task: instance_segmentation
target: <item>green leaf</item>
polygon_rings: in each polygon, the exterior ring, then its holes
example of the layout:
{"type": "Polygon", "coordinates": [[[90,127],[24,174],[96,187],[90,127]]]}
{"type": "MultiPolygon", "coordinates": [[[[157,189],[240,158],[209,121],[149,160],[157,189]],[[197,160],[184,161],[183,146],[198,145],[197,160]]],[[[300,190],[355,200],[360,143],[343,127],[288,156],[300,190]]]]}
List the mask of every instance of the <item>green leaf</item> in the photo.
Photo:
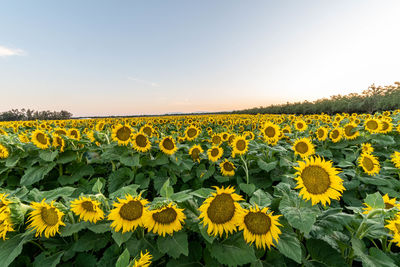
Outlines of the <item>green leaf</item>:
{"type": "Polygon", "coordinates": [[[60,177],[59,177],[58,181],[59,181],[61,185],[72,184],[73,184],[78,181],[82,178],[86,176],[91,176],[95,173],[94,168],[90,165],[82,164],[80,164],[75,165],[70,165],[70,168],[73,168],[73,172],[72,172],[71,176],[68,176],[64,175],[60,177]]]}
{"type": "Polygon", "coordinates": [[[317,216],[320,212],[318,206],[312,206],[311,201],[305,201],[300,197],[293,193],[289,195],[284,195],[279,205],[279,209],[284,216],[288,221],[291,226],[301,231],[305,234],[308,234],[316,220],[317,216]]]}
{"type": "Polygon", "coordinates": [[[100,233],[104,233],[110,231],[110,223],[99,223],[95,224],[90,224],[88,227],[88,229],[95,233],[99,234],[100,233]]]}
{"type": "Polygon", "coordinates": [[[275,161],[267,163],[261,159],[258,159],[257,162],[258,166],[263,170],[268,172],[272,170],[277,167],[278,161],[275,161]]]}
{"type": "Polygon", "coordinates": [[[338,251],[337,251],[324,241],[316,239],[310,239],[306,241],[306,243],[307,249],[311,256],[313,260],[315,260],[323,263],[327,265],[328,266],[337,267],[341,267],[346,266],[346,262],[345,260],[338,251]]]}
{"type": "Polygon", "coordinates": [[[257,260],[256,256],[255,256],[253,248],[246,243],[243,238],[241,234],[237,234],[226,239],[221,242],[213,242],[213,244],[207,244],[208,249],[212,257],[216,259],[219,263],[224,264],[230,266],[237,266],[247,264],[257,260]]]}
{"type": "Polygon", "coordinates": [[[297,238],[296,234],[294,232],[284,228],[281,235],[279,237],[279,241],[277,245],[277,249],[285,256],[291,259],[300,264],[302,259],[302,252],[300,242],[297,238]]]}
{"type": "Polygon", "coordinates": [[[380,250],[375,248],[371,248],[370,251],[371,256],[367,254],[367,250],[363,241],[359,239],[355,238],[351,238],[351,242],[354,253],[359,259],[363,264],[363,266],[374,267],[383,267],[381,266],[389,267],[393,267],[397,266],[390,257],[380,250]]]}
{"type": "Polygon", "coordinates": [[[48,257],[46,257],[46,252],[41,253],[39,256],[35,257],[35,259],[33,263],[33,267],[54,267],[58,265],[64,253],[63,251],[56,253],[48,257]]]}
{"type": "Polygon", "coordinates": [[[128,194],[132,195],[136,195],[137,194],[137,190],[139,187],[139,185],[134,184],[130,184],[132,185],[125,186],[121,188],[110,194],[110,198],[121,197],[123,197],[128,194]]]}
{"type": "Polygon", "coordinates": [[[148,188],[150,181],[150,180],[149,176],[147,176],[143,173],[139,173],[135,175],[135,183],[139,185],[140,185],[141,190],[142,189],[144,189],[148,188]]]}
{"type": "Polygon", "coordinates": [[[198,189],[190,193],[191,195],[201,198],[206,198],[210,195],[211,195],[212,192],[214,192],[214,190],[209,188],[202,188],[198,189]]]}
{"type": "Polygon", "coordinates": [[[131,155],[125,155],[121,156],[120,161],[123,164],[130,167],[139,167],[140,165],[140,155],[138,154],[135,154],[131,155]]]}
{"type": "Polygon", "coordinates": [[[59,154],[59,156],[57,162],[59,164],[64,164],[69,163],[76,160],[77,158],[77,153],[73,151],[66,151],[64,152],[59,154]]]}
{"type": "Polygon", "coordinates": [[[124,243],[130,239],[133,233],[134,232],[127,232],[125,233],[112,231],[112,237],[116,243],[119,247],[124,243]]]}
{"type": "Polygon", "coordinates": [[[46,198],[46,200],[52,200],[56,199],[60,197],[68,197],[72,195],[75,192],[76,188],[70,187],[62,187],[60,188],[55,189],[48,191],[41,191],[40,193],[42,194],[42,198],[46,198]]]}
{"type": "Polygon", "coordinates": [[[371,137],[374,142],[383,146],[390,146],[395,144],[396,143],[392,136],[379,134],[376,134],[372,136],[371,137]]]}
{"type": "Polygon", "coordinates": [[[131,169],[124,167],[123,167],[111,173],[108,179],[108,190],[110,193],[114,192],[125,185],[129,184],[132,181],[133,177],[133,173],[131,169]]]}
{"type": "Polygon", "coordinates": [[[83,252],[91,250],[97,251],[103,248],[107,245],[108,241],[108,240],[107,236],[102,235],[98,235],[92,232],[87,232],[80,236],[79,240],[75,242],[72,246],[73,251],[79,252],[83,252]]]}
{"type": "Polygon", "coordinates": [[[162,197],[169,198],[174,192],[173,188],[172,187],[171,185],[170,187],[170,181],[168,178],[163,185],[160,190],[160,194],[162,197]]]}
{"type": "Polygon", "coordinates": [[[47,150],[41,150],[39,153],[39,157],[45,161],[50,162],[54,161],[54,160],[57,156],[58,155],[58,151],[57,150],[53,151],[47,150]]]}
{"type": "Polygon", "coordinates": [[[186,190],[182,191],[172,194],[170,198],[175,202],[179,202],[178,203],[186,201],[190,199],[192,199],[192,195],[191,195],[188,193],[192,190],[186,190]]]}
{"type": "Polygon", "coordinates": [[[188,244],[188,239],[187,235],[185,231],[181,231],[176,233],[172,236],[168,236],[164,237],[159,236],[157,240],[157,246],[160,251],[160,252],[165,253],[176,259],[177,258],[182,254],[186,256],[188,256],[189,251],[188,244]]]}
{"type": "Polygon", "coordinates": [[[66,224],[66,226],[61,229],[61,231],[60,236],[64,237],[71,236],[71,235],[80,231],[87,228],[90,224],[87,222],[81,221],[83,222],[80,222],[72,224],[66,224]]]}
{"type": "Polygon", "coordinates": [[[250,199],[250,203],[252,204],[256,204],[260,207],[265,207],[271,205],[272,196],[265,192],[261,189],[259,189],[255,191],[250,199]]]}
{"type": "Polygon", "coordinates": [[[250,184],[240,183],[239,185],[240,189],[244,192],[249,196],[255,191],[256,187],[254,184],[250,184]]]}
{"type": "Polygon", "coordinates": [[[33,234],[17,234],[10,239],[5,241],[0,241],[0,262],[2,267],[6,267],[10,265],[19,254],[21,253],[23,245],[33,239],[33,234]]]}
{"type": "Polygon", "coordinates": [[[56,163],[52,162],[54,163],[50,163],[45,166],[37,166],[29,167],[21,178],[21,185],[29,186],[43,179],[56,165],[56,163]]]}
{"type": "Polygon", "coordinates": [[[128,249],[125,249],[121,255],[119,257],[117,261],[115,266],[118,267],[127,267],[129,264],[130,259],[130,255],[128,249]]]}
{"type": "Polygon", "coordinates": [[[378,192],[377,192],[373,194],[368,194],[366,198],[365,199],[365,203],[369,205],[371,207],[375,209],[384,209],[385,207],[385,205],[382,197],[380,193],[378,192]]]}
{"type": "Polygon", "coordinates": [[[102,187],[103,189],[103,184],[100,179],[101,178],[98,178],[92,188],[92,192],[97,193],[101,193],[102,187]]]}

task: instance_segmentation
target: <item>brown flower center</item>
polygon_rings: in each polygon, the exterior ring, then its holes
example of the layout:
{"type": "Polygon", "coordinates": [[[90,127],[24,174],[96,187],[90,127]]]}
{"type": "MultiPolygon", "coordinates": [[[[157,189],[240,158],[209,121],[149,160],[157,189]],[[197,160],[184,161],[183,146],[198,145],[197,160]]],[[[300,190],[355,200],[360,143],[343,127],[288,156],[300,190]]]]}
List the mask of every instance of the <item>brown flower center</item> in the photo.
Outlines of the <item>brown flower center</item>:
{"type": "Polygon", "coordinates": [[[319,166],[308,166],[303,169],[301,176],[303,183],[309,193],[316,194],[322,194],[326,192],[329,188],[331,183],[330,180],[329,175],[326,170],[319,166]]]}
{"type": "Polygon", "coordinates": [[[116,135],[117,138],[122,141],[126,141],[130,138],[131,132],[130,128],[125,126],[121,127],[121,128],[117,130],[116,135]]]}
{"type": "Polygon", "coordinates": [[[219,149],[217,148],[213,148],[211,151],[211,156],[214,157],[218,156],[219,152],[219,149]]]}
{"type": "Polygon", "coordinates": [[[164,225],[169,224],[170,224],[176,220],[177,216],[177,213],[174,208],[168,207],[160,211],[156,212],[152,214],[153,219],[157,222],[164,225]]]}
{"type": "Polygon", "coordinates": [[[175,146],[174,145],[173,141],[169,138],[166,138],[163,142],[163,147],[168,150],[173,150],[175,146]]]}
{"type": "Polygon", "coordinates": [[[303,142],[300,142],[296,144],[295,149],[298,153],[302,154],[306,153],[309,149],[307,143],[303,142]]]}
{"type": "Polygon", "coordinates": [[[213,223],[217,224],[221,224],[225,223],[229,221],[233,218],[235,212],[235,208],[234,201],[230,194],[223,193],[218,195],[211,202],[209,207],[207,210],[207,214],[209,218],[213,223]]]}
{"type": "Polygon", "coordinates": [[[224,162],[223,166],[224,170],[229,172],[233,170],[234,169],[232,163],[228,162],[224,162]]]}
{"type": "Polygon", "coordinates": [[[196,136],[197,132],[198,131],[194,128],[189,128],[187,134],[189,138],[191,138],[195,136],[196,136]]]}
{"type": "Polygon", "coordinates": [[[142,216],[143,210],[143,206],[141,202],[137,200],[132,200],[127,203],[123,205],[120,209],[119,213],[122,218],[126,220],[131,221],[136,220],[142,216]]]}
{"type": "Polygon", "coordinates": [[[87,211],[91,212],[95,211],[94,208],[94,206],[92,202],[90,201],[85,201],[81,203],[82,208],[86,210],[87,211]]]}
{"type": "Polygon", "coordinates": [[[276,133],[275,129],[273,127],[269,126],[264,130],[265,135],[269,137],[274,137],[276,133]]]}
{"type": "Polygon", "coordinates": [[[142,147],[146,147],[147,143],[147,137],[141,134],[138,134],[136,137],[135,141],[136,141],[137,146],[142,147]]]}
{"type": "Polygon", "coordinates": [[[40,143],[44,145],[45,145],[47,144],[47,140],[46,136],[42,133],[38,133],[36,137],[36,138],[38,141],[40,143]]]}
{"type": "Polygon", "coordinates": [[[58,216],[58,214],[55,208],[49,208],[43,207],[41,211],[41,216],[43,221],[49,226],[53,226],[57,224],[59,219],[58,216]]]}
{"type": "Polygon", "coordinates": [[[244,222],[248,230],[253,234],[257,235],[261,235],[265,234],[269,232],[271,227],[271,219],[265,214],[259,211],[260,212],[249,212],[244,218],[244,222]]]}
{"type": "Polygon", "coordinates": [[[368,171],[372,171],[374,167],[374,163],[373,162],[370,158],[366,157],[364,157],[362,163],[363,167],[368,171]]]}
{"type": "Polygon", "coordinates": [[[236,148],[240,151],[244,151],[246,147],[246,142],[243,140],[238,140],[236,143],[236,148]]]}

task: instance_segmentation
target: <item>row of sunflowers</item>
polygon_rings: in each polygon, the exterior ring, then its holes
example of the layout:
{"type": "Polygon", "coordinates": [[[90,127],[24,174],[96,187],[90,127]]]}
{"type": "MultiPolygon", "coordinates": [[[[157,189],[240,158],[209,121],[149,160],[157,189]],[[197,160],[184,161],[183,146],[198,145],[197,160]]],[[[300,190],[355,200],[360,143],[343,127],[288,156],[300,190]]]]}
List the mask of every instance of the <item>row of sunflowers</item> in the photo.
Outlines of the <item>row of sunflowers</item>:
{"type": "Polygon", "coordinates": [[[397,212],[400,206],[396,199],[400,197],[400,110],[379,114],[257,115],[210,115],[90,119],[58,121],[0,122],[0,239],[0,262],[5,266],[37,265],[56,266],[147,266],[151,264],[163,266],[239,266],[249,264],[253,266],[273,265],[341,266],[360,262],[367,266],[396,266],[400,264],[400,249],[391,244],[400,245],[400,216],[397,212]]]}

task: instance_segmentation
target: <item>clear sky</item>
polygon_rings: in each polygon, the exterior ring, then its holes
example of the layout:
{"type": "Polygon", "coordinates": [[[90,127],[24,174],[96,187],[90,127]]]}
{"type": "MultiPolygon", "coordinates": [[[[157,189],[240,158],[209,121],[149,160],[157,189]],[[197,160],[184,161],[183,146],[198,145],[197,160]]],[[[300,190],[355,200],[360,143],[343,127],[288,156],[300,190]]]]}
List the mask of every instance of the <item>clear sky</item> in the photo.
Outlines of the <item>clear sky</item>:
{"type": "Polygon", "coordinates": [[[193,1],[189,0],[103,1],[55,1],[0,1],[0,111],[16,108],[29,108],[37,110],[68,110],[76,116],[101,115],[158,114],[174,112],[221,111],[247,108],[289,101],[312,100],[337,94],[363,91],[371,84],[388,85],[400,79],[400,1],[338,0],[333,1],[311,0],[276,1],[212,0],[193,1]]]}

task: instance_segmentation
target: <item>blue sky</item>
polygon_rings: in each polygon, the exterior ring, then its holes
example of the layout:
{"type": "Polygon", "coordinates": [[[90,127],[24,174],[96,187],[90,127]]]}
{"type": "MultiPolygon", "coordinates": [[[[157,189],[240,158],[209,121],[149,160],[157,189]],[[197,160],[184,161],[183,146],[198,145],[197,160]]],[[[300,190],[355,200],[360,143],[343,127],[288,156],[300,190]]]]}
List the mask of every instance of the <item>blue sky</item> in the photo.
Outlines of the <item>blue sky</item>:
{"type": "Polygon", "coordinates": [[[0,103],[0,111],[23,107],[39,110],[70,110],[75,116],[102,115],[156,114],[175,112],[218,111],[246,108],[290,101],[309,100],[365,90],[371,83],[386,85],[399,80],[400,58],[400,16],[400,1],[370,1],[366,0],[336,1],[220,1],[216,0],[194,1],[38,1],[5,1],[0,4],[0,91],[4,99],[0,103]]]}

